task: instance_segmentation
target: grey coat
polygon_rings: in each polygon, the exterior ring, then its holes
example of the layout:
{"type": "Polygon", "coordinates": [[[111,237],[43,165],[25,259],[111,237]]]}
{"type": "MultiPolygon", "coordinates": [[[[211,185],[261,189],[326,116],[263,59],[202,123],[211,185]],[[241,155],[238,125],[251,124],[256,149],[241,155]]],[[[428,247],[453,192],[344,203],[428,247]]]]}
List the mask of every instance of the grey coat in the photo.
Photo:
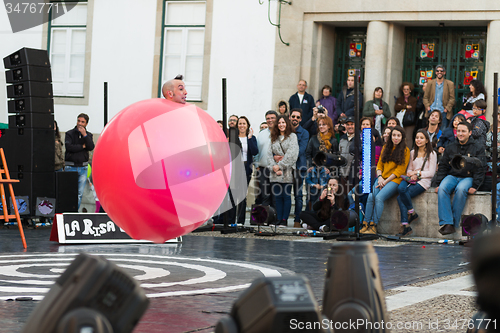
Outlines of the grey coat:
{"type": "Polygon", "coordinates": [[[284,140],[282,135],[276,141],[272,142],[268,150],[267,155],[270,172],[270,182],[285,183],[293,183],[293,170],[295,169],[299,151],[299,147],[297,137],[295,133],[291,133],[289,137],[284,140]],[[275,172],[271,169],[277,164],[283,172],[282,176],[277,176],[275,172]],[[276,163],[274,159],[274,155],[285,156],[280,162],[276,163]]]}

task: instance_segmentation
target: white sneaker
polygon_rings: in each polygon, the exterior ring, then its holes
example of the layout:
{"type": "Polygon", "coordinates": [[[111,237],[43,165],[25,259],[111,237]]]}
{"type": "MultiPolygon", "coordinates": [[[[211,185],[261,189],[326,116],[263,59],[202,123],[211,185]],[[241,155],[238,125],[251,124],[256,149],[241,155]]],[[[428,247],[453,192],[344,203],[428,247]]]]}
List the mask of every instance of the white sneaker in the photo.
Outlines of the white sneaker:
{"type": "Polygon", "coordinates": [[[323,226],[320,226],[319,231],[326,233],[330,231],[330,230],[329,226],[325,225],[321,225],[323,226]]]}

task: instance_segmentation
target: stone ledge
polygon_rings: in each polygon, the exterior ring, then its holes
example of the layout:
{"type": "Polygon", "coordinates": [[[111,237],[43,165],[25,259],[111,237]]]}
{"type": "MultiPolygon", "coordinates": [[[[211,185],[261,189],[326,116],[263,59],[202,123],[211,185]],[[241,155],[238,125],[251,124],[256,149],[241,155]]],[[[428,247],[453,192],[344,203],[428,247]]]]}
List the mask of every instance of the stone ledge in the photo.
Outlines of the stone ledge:
{"type": "MultiPolygon", "coordinates": [[[[438,198],[434,188],[429,188],[427,191],[412,199],[415,210],[419,216],[419,219],[411,225],[413,232],[411,236],[420,237],[455,239],[462,239],[461,230],[457,230],[454,234],[443,236],[438,232],[439,227],[438,206],[438,198]]],[[[384,210],[378,228],[378,232],[382,234],[389,234],[394,235],[398,233],[400,222],[400,211],[396,195],[385,202],[384,210]]],[[[478,191],[473,195],[468,196],[465,207],[462,214],[475,214],[480,213],[486,215],[490,220],[491,216],[491,192],[478,191]]]]}

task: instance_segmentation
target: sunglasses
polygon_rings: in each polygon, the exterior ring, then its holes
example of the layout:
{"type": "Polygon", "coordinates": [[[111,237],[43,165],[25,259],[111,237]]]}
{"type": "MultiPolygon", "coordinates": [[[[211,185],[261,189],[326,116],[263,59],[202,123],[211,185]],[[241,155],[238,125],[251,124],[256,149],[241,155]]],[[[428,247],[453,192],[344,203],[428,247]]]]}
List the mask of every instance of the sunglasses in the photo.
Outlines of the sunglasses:
{"type": "Polygon", "coordinates": [[[301,119],[301,116],[293,116],[292,114],[291,118],[294,119],[301,119]]]}
{"type": "Polygon", "coordinates": [[[443,70],[436,70],[436,73],[443,72],[445,71],[443,70]]]}
{"type": "Polygon", "coordinates": [[[233,119],[231,119],[227,122],[237,122],[237,120],[233,119]]]}

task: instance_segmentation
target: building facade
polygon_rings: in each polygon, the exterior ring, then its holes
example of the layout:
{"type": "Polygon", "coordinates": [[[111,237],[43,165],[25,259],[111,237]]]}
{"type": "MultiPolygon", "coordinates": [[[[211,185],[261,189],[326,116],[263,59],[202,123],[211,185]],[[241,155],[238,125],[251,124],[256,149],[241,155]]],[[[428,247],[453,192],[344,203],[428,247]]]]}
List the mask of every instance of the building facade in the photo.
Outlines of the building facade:
{"type": "MultiPolygon", "coordinates": [[[[41,25],[16,33],[12,32],[7,11],[0,10],[0,54],[2,58],[24,47],[47,49],[50,55],[55,99],[55,117],[62,131],[74,128],[77,114],[84,112],[90,115],[89,130],[97,134],[103,129],[104,91],[104,82],[108,83],[108,110],[110,119],[125,107],[141,100],[160,97],[162,83],[182,73],[188,89],[188,102],[193,103],[206,110],[217,120],[222,118],[222,78],[227,78],[228,114],[248,115],[255,130],[264,118],[263,112],[271,108],[275,36],[275,28],[268,23],[268,7],[253,1],[213,0],[112,0],[106,1],[88,0],[80,2],[70,11],[41,25]]],[[[1,88],[0,93],[0,122],[7,122],[6,88],[1,88]]],[[[64,2],[52,1],[51,13],[67,9],[64,2]]],[[[4,75],[0,75],[0,86],[6,86],[4,75]]],[[[277,6],[273,3],[270,15],[275,16],[277,6]]]]}
{"type": "Polygon", "coordinates": [[[413,83],[417,94],[421,89],[421,82],[428,77],[434,77],[433,67],[438,64],[446,65],[446,77],[456,84],[457,111],[463,97],[469,92],[468,82],[474,77],[484,82],[489,97],[487,114],[491,114],[493,103],[493,72],[500,72],[500,60],[498,56],[500,49],[500,6],[498,2],[485,0],[476,2],[458,0],[438,2],[429,0],[411,1],[369,1],[355,0],[351,1],[310,0],[306,1],[293,1],[291,5],[283,4],[281,8],[281,36],[288,46],[276,39],[273,102],[289,95],[291,87],[290,81],[297,81],[302,78],[308,81],[310,93],[317,97],[323,84],[331,85],[336,96],[346,81],[349,70],[359,69],[361,73],[361,86],[366,100],[372,99],[374,88],[379,86],[384,89],[384,98],[393,109],[395,98],[400,96],[399,87],[405,81],[413,83]]]}

